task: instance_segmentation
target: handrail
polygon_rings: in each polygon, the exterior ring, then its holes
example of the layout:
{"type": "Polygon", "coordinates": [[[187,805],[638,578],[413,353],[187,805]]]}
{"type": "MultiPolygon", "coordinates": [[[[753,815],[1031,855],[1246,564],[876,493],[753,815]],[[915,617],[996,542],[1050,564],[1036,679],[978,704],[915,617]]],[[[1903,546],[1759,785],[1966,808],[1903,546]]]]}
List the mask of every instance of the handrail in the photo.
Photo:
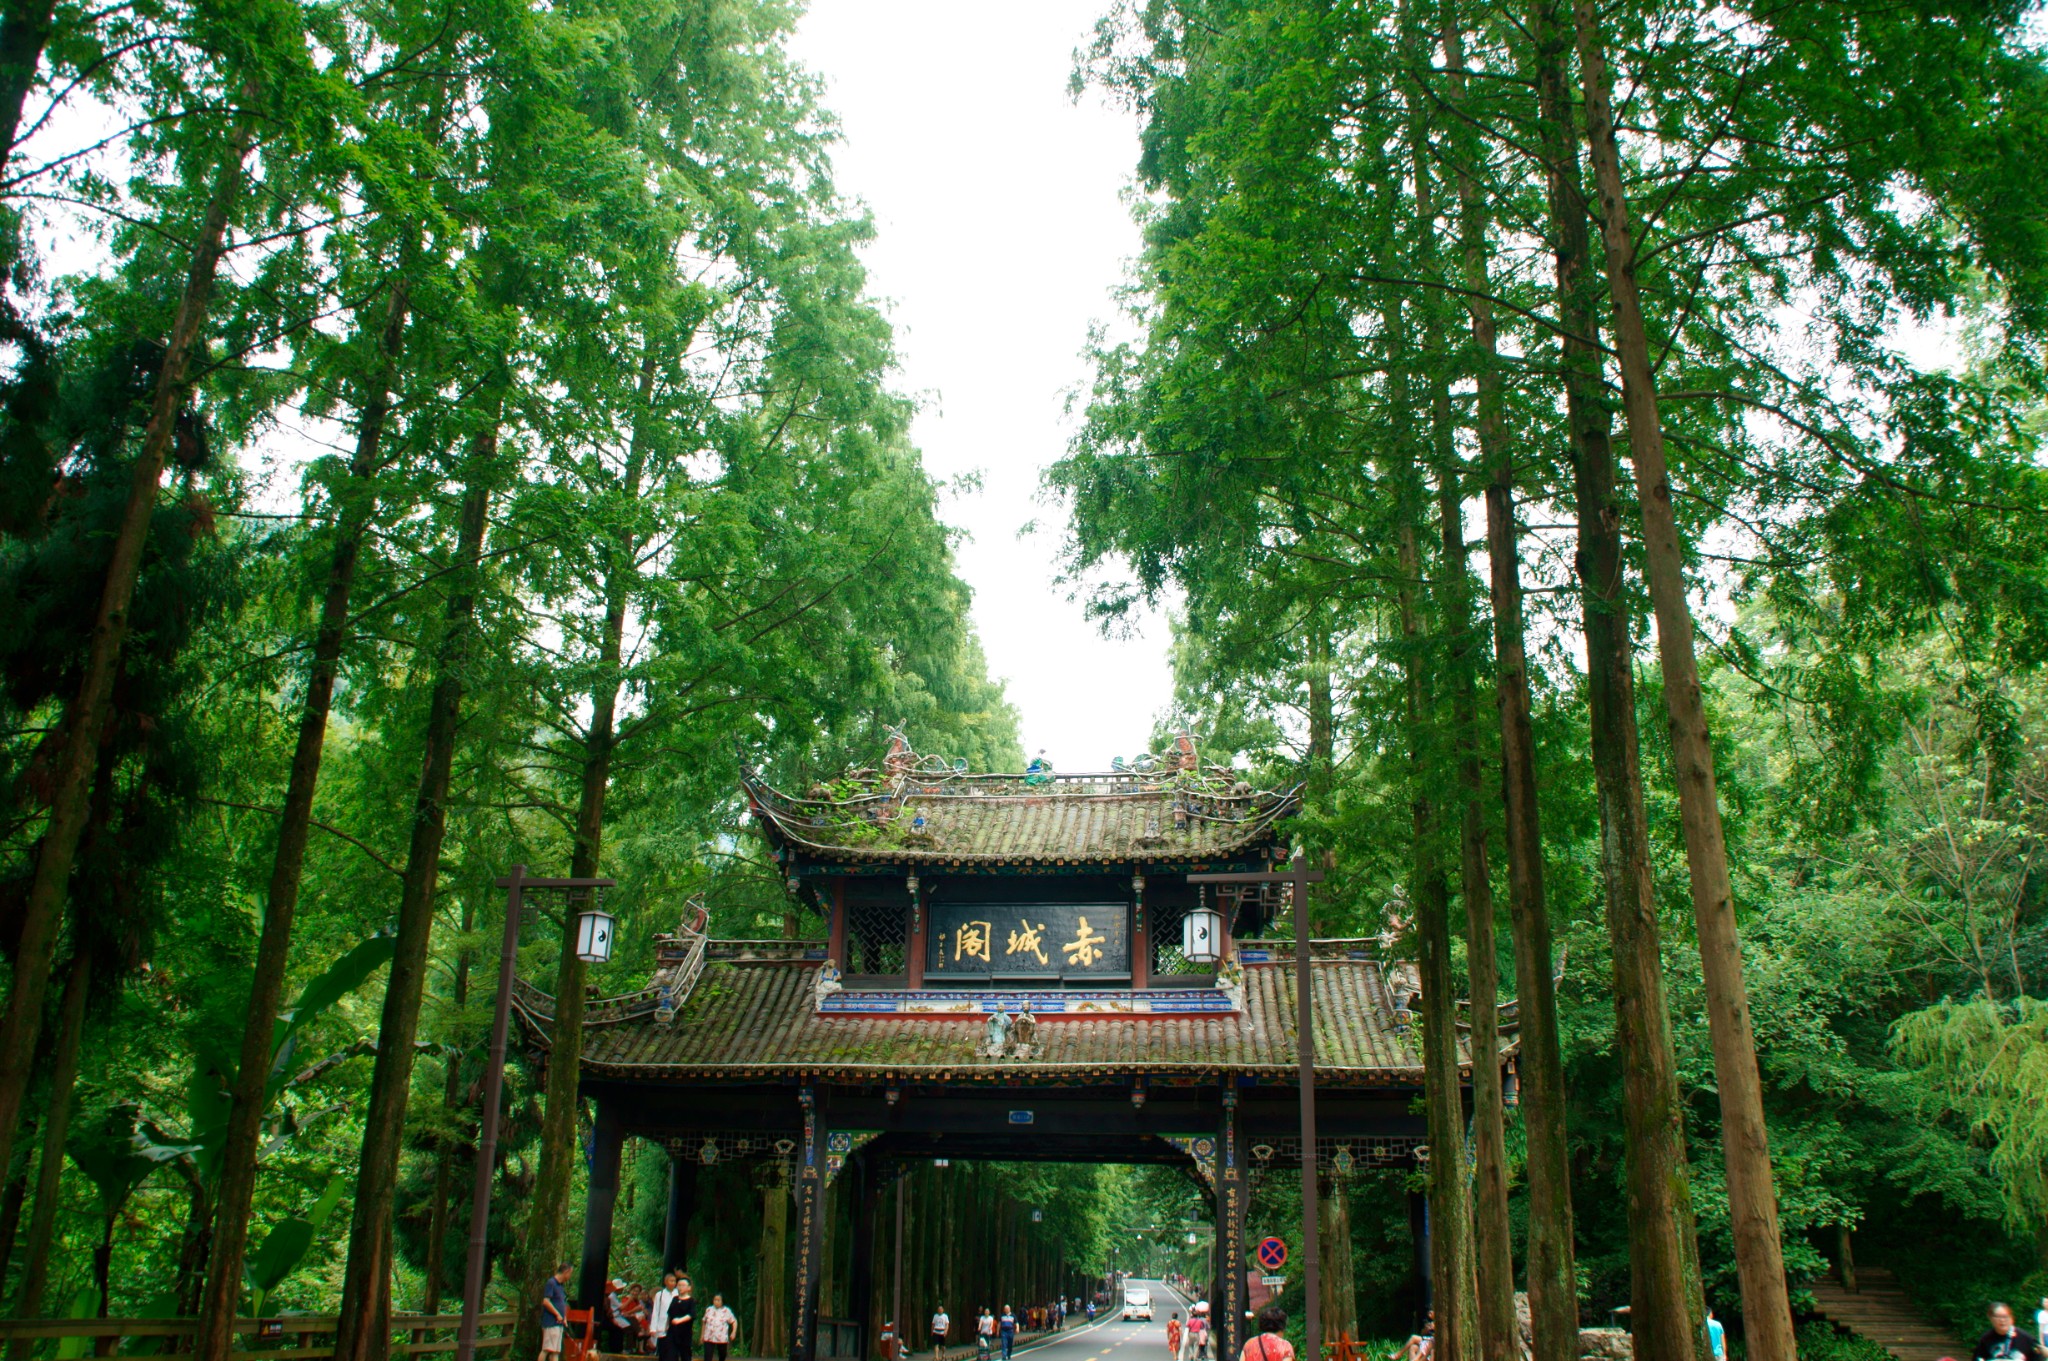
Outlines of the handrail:
{"type": "MultiPolygon", "coordinates": [[[[113,1317],[0,1319],[0,1340],[42,1341],[67,1339],[178,1338],[196,1336],[198,1320],[190,1317],[113,1317]]],[[[234,1352],[237,1361],[320,1361],[333,1355],[333,1345],[304,1345],[313,1338],[330,1337],[338,1331],[339,1316],[279,1314],[233,1320],[231,1333],[260,1342],[293,1338],[302,1345],[234,1352]]],[[[453,1332],[462,1323],[460,1314],[392,1314],[389,1321],[391,1332],[418,1335],[437,1329],[450,1330],[447,1338],[392,1345],[389,1349],[393,1355],[422,1356],[456,1351],[458,1344],[453,1332]]],[[[484,1327],[502,1330],[502,1335],[478,1339],[479,1349],[498,1351],[511,1347],[513,1312],[495,1312],[479,1316],[484,1327]]]]}

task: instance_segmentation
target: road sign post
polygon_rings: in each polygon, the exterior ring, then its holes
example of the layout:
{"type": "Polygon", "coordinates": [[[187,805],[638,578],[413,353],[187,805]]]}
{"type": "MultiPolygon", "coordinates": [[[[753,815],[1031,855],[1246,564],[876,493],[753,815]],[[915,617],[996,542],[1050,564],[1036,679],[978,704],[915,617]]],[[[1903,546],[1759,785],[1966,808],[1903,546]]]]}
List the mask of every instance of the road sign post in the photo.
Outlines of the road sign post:
{"type": "Polygon", "coordinates": [[[1321,1361],[1322,1347],[1320,1311],[1319,1204],[1317,1189],[1317,1145],[1315,1124],[1314,1045],[1312,1025],[1311,922],[1307,886],[1325,879],[1322,872],[1309,870],[1306,855],[1297,849],[1285,873],[1215,873],[1187,875],[1188,883],[1287,884],[1292,888],[1295,935],[1295,970],[1297,1001],[1297,1053],[1300,1094],[1302,1217],[1305,1339],[1308,1361],[1321,1361]]]}

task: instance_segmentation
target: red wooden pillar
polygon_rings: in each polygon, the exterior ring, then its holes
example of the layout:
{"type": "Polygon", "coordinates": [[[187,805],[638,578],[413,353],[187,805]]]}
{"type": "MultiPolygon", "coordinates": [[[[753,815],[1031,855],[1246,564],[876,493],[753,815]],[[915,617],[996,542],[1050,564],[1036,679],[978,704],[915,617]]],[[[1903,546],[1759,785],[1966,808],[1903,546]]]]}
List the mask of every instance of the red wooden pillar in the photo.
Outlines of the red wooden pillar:
{"type": "Polygon", "coordinates": [[[914,871],[909,875],[910,921],[906,955],[907,986],[913,989],[921,988],[924,983],[927,932],[918,877],[914,871]]]}
{"type": "Polygon", "coordinates": [[[831,900],[827,955],[836,963],[843,974],[854,972],[847,955],[847,914],[845,908],[845,875],[833,876],[831,883],[831,900]]]}
{"type": "Polygon", "coordinates": [[[1132,879],[1133,895],[1131,945],[1132,951],[1131,968],[1133,989],[1144,989],[1150,987],[1151,944],[1144,893],[1145,881],[1142,870],[1135,870],[1132,879]]]}

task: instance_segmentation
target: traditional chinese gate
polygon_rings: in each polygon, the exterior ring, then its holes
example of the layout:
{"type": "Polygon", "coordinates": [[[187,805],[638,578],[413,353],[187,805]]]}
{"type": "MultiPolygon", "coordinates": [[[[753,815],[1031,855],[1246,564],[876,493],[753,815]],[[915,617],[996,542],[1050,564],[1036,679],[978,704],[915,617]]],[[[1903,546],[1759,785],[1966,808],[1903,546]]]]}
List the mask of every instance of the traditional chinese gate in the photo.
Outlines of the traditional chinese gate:
{"type": "MultiPolygon", "coordinates": [[[[796,800],[751,782],[748,793],[795,896],[825,917],[830,935],[821,941],[710,941],[688,995],[681,994],[683,945],[671,943],[648,990],[590,1006],[581,1072],[597,1115],[581,1283],[584,1300],[603,1291],[624,1140],[634,1136],[664,1145],[672,1160],[669,1261],[684,1261],[695,1169],[707,1160],[781,1163],[793,1198],[796,1268],[792,1357],[814,1361],[826,1189],[841,1176],[855,1178],[853,1320],[870,1355],[874,1210],[893,1167],[925,1159],[1163,1163],[1185,1166],[1212,1199],[1218,1231],[1212,1292],[1223,1356],[1242,1344],[1246,1272],[1245,1223],[1253,1177],[1301,1166],[1291,943],[1257,938],[1286,905],[1271,895],[1213,900],[1186,880],[1187,874],[1263,868],[1285,852],[1274,827],[1295,807],[1292,794],[1256,794],[1227,772],[1196,770],[1191,745],[1171,765],[1088,777],[976,777],[921,761],[899,744],[883,767],[796,800]]],[[[1319,1164],[1330,1170],[1413,1162],[1425,1133],[1414,1107],[1423,1071],[1409,1019],[1417,981],[1373,941],[1316,941],[1313,950],[1319,1164]]],[[[521,997],[530,1043],[545,1045],[547,999],[521,997]]]]}

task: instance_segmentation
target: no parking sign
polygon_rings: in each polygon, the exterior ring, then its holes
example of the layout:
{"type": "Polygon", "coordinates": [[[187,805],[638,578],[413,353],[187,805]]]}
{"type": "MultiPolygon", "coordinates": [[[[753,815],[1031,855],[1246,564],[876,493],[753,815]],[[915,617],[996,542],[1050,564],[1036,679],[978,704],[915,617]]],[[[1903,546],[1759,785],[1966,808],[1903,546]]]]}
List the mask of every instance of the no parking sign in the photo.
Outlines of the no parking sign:
{"type": "Polygon", "coordinates": [[[1276,1237],[1269,1237],[1260,1241],[1255,1250],[1256,1260],[1269,1272],[1278,1271],[1288,1260],[1288,1249],[1284,1241],[1276,1237]]]}

